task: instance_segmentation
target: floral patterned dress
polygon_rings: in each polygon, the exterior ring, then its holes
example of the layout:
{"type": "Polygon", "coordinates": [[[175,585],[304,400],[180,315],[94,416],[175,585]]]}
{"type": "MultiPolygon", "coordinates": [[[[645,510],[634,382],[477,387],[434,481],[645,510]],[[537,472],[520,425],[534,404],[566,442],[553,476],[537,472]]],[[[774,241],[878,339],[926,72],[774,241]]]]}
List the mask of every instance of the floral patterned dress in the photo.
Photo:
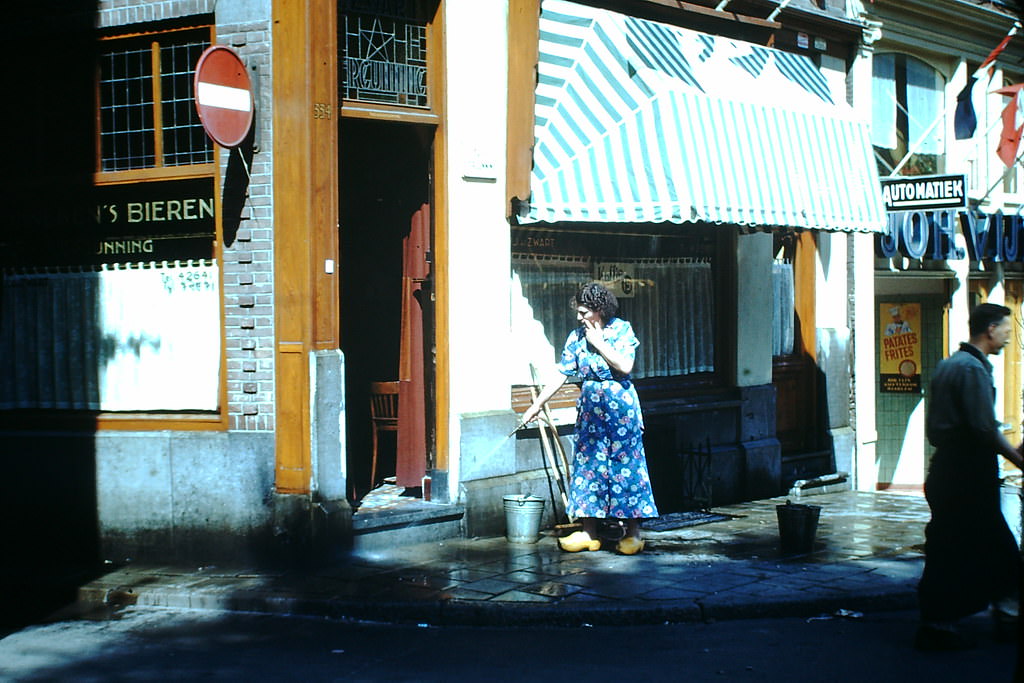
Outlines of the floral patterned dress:
{"type": "MultiPolygon", "coordinates": [[[[649,478],[642,438],[643,418],[637,393],[629,377],[613,371],[604,358],[587,342],[584,327],[579,327],[568,336],[558,368],[564,375],[582,377],[581,391],[577,404],[576,438],[572,476],[570,482],[568,514],[572,517],[617,518],[652,518],[658,516],[649,478]]],[[[639,343],[629,322],[614,317],[604,327],[605,338],[619,352],[633,359],[639,343]]]]}

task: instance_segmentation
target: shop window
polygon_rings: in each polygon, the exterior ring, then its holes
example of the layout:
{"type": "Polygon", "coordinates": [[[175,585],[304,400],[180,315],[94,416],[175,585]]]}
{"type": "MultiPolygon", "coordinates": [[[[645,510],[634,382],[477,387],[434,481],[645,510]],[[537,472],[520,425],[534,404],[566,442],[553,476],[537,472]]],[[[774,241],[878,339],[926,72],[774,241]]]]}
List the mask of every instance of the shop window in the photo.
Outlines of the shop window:
{"type": "Polygon", "coordinates": [[[603,281],[618,297],[621,316],[631,322],[641,343],[632,375],[635,379],[705,374],[715,371],[715,292],[713,236],[695,229],[686,237],[667,235],[593,235],[520,229],[514,232],[512,268],[513,288],[513,332],[516,339],[516,383],[530,384],[529,364],[545,369],[555,361],[570,331],[578,325],[570,301],[580,285],[593,280],[603,281]]]}
{"type": "Polygon", "coordinates": [[[210,263],[191,262],[153,267],[39,269],[35,268],[9,268],[0,275],[0,409],[53,409],[121,412],[165,410],[215,411],[218,407],[220,354],[219,337],[220,324],[217,268],[210,263]]]}
{"type": "Polygon", "coordinates": [[[209,30],[188,30],[137,37],[106,40],[101,46],[99,69],[99,103],[100,171],[109,172],[209,163],[213,162],[213,145],[205,134],[193,102],[193,78],[195,66],[201,54],[210,44],[209,30]]]}
{"type": "Polygon", "coordinates": [[[908,55],[892,53],[876,54],[873,59],[872,135],[880,172],[884,176],[890,175],[899,166],[899,175],[924,175],[944,172],[943,166],[945,118],[944,93],[944,80],[938,72],[923,61],[908,55]]]}
{"type": "Polygon", "coordinates": [[[808,267],[814,260],[812,235],[807,232],[799,233],[791,230],[779,229],[773,232],[774,261],[771,276],[773,311],[772,334],[772,382],[776,391],[776,433],[784,454],[804,453],[819,449],[818,430],[818,374],[814,339],[804,337],[803,333],[809,328],[814,330],[813,309],[813,280],[808,280],[808,267]]]}
{"type": "Polygon", "coordinates": [[[0,410],[56,410],[133,413],[171,411],[200,413],[203,420],[219,410],[221,389],[220,271],[218,266],[214,152],[195,111],[192,80],[196,63],[213,36],[207,27],[99,40],[96,91],[96,176],[88,187],[61,187],[64,201],[44,203],[23,219],[22,229],[9,232],[0,263],[0,410]],[[33,225],[45,226],[49,240],[42,246],[33,225]]]}

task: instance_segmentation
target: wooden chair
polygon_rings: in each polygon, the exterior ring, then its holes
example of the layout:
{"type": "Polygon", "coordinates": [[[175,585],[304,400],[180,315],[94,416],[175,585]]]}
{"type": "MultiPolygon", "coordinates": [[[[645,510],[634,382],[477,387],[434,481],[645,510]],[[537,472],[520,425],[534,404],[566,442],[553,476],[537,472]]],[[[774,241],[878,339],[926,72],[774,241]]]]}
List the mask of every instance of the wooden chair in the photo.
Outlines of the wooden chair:
{"type": "Polygon", "coordinates": [[[376,475],[378,455],[379,432],[398,432],[398,403],[399,381],[389,381],[387,382],[372,382],[370,407],[372,427],[372,454],[370,487],[373,488],[377,484],[376,475]]]}

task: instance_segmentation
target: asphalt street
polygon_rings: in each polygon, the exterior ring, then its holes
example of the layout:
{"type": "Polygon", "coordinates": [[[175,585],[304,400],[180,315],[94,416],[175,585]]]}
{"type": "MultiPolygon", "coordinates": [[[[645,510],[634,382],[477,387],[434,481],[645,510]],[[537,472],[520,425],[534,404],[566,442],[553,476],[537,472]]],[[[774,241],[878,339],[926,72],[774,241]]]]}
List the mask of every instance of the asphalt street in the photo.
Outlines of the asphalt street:
{"type": "Polygon", "coordinates": [[[289,680],[371,682],[529,681],[533,682],[583,680],[599,675],[604,680],[691,681],[903,682],[908,681],[1001,683],[1013,680],[1017,647],[991,640],[989,622],[982,614],[969,620],[968,627],[980,637],[977,650],[926,655],[911,647],[917,615],[912,611],[633,626],[523,627],[396,625],[305,617],[196,610],[130,607],[104,610],[84,616],[70,612],[0,639],[0,681],[280,681],[289,680]]]}

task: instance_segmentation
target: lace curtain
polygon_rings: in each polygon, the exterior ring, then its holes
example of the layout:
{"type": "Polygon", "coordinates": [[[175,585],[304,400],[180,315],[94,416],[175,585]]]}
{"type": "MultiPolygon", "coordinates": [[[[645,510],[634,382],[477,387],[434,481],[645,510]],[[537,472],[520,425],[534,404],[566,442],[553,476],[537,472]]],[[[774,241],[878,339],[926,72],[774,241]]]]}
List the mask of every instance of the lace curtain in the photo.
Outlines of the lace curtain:
{"type": "Polygon", "coordinates": [[[872,107],[873,113],[871,131],[873,144],[884,149],[895,149],[897,145],[896,112],[897,103],[896,90],[895,59],[893,54],[874,55],[872,62],[873,71],[872,86],[872,107]]]}
{"type": "Polygon", "coordinates": [[[945,104],[943,98],[944,83],[940,75],[927,64],[913,58],[907,58],[907,100],[909,135],[909,146],[916,149],[918,154],[943,154],[941,131],[945,129],[941,123],[936,127],[932,127],[936,119],[942,115],[945,104]]]}
{"type": "MultiPolygon", "coordinates": [[[[714,291],[711,263],[686,259],[616,259],[617,263],[629,265],[634,285],[634,296],[619,298],[621,316],[631,322],[640,341],[633,376],[637,378],[680,375],[712,371],[714,367],[714,291]]],[[[569,301],[581,285],[593,279],[594,265],[593,260],[554,257],[549,259],[516,258],[513,262],[513,277],[522,292],[522,306],[513,306],[514,327],[536,327],[532,334],[513,329],[518,339],[536,339],[542,330],[549,364],[559,353],[569,332],[578,325],[569,301]]],[[[536,346],[536,341],[522,344],[536,346]]]]}
{"type": "Polygon", "coordinates": [[[794,340],[794,310],[795,306],[794,289],[794,277],[792,264],[787,262],[775,261],[772,268],[773,306],[772,344],[773,357],[793,354],[794,340]]]}
{"type": "Polygon", "coordinates": [[[74,409],[116,411],[177,410],[217,410],[219,400],[220,340],[220,311],[217,265],[181,265],[104,269],[97,272],[3,272],[0,302],[0,408],[74,409]]]}
{"type": "Polygon", "coordinates": [[[875,54],[872,60],[873,71],[872,86],[872,141],[875,146],[894,151],[898,145],[898,109],[903,107],[906,117],[908,130],[904,131],[908,138],[906,145],[918,154],[943,154],[942,134],[943,126],[931,127],[944,110],[943,93],[945,85],[942,76],[925,62],[910,56],[902,56],[898,61],[895,53],[875,54]],[[905,106],[900,104],[897,89],[900,69],[905,80],[905,106]]]}

